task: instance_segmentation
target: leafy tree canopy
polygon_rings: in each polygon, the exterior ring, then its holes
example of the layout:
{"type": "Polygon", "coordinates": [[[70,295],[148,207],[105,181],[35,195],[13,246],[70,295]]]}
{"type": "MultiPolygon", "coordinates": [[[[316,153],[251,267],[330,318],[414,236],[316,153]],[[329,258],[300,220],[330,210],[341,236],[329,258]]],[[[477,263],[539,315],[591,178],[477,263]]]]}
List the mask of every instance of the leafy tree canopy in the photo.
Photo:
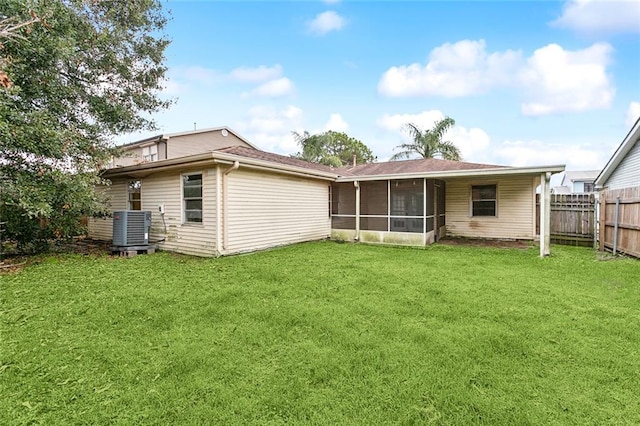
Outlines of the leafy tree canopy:
{"type": "Polygon", "coordinates": [[[362,142],[342,132],[337,132],[329,130],[320,134],[311,135],[306,131],[302,133],[293,132],[294,137],[302,150],[293,156],[308,161],[338,167],[350,164],[353,164],[353,158],[355,154],[357,164],[370,163],[377,160],[370,149],[362,142]]]}
{"type": "Polygon", "coordinates": [[[43,240],[72,234],[80,216],[94,213],[101,207],[93,191],[93,185],[100,182],[98,171],[114,152],[112,141],[115,135],[154,128],[154,123],[146,117],[151,113],[167,107],[169,103],[159,97],[166,70],[164,52],[169,42],[163,32],[166,20],[159,0],[108,1],[104,0],[0,0],[0,121],[0,176],[2,183],[0,206],[0,221],[5,222],[5,236],[15,239],[24,245],[34,239],[43,240]]]}
{"type": "Polygon", "coordinates": [[[434,124],[433,128],[425,130],[421,129],[412,123],[407,123],[406,126],[412,138],[412,142],[399,145],[395,149],[400,151],[391,157],[391,160],[407,159],[414,155],[418,155],[423,158],[442,158],[442,159],[459,161],[461,158],[460,150],[452,142],[442,140],[449,128],[455,125],[455,121],[449,117],[445,117],[434,124]]]}

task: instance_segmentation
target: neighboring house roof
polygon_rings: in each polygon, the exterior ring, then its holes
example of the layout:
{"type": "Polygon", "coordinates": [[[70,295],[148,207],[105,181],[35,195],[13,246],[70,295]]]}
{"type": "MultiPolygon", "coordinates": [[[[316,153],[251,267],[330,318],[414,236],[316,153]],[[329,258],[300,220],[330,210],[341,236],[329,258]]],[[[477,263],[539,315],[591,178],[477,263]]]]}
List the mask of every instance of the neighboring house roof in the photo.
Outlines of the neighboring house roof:
{"type": "Polygon", "coordinates": [[[632,150],[634,146],[640,139],[640,116],[614,153],[595,180],[596,187],[600,188],[604,187],[606,183],[616,169],[624,159],[627,154],[632,150]]]}
{"type": "Polygon", "coordinates": [[[564,175],[561,184],[563,186],[565,186],[565,182],[588,182],[590,183],[594,181],[600,172],[600,170],[589,170],[585,171],[567,171],[564,175]]]}
{"type": "Polygon", "coordinates": [[[259,150],[259,148],[230,128],[226,126],[219,127],[210,128],[174,133],[160,134],[140,140],[121,145],[118,147],[121,148],[128,149],[140,145],[144,145],[151,142],[158,141],[167,140],[171,138],[198,134],[225,130],[231,133],[254,149],[259,150]]]}
{"type": "Polygon", "coordinates": [[[569,187],[563,186],[554,186],[551,191],[552,193],[557,194],[571,194],[571,190],[569,187]]]}

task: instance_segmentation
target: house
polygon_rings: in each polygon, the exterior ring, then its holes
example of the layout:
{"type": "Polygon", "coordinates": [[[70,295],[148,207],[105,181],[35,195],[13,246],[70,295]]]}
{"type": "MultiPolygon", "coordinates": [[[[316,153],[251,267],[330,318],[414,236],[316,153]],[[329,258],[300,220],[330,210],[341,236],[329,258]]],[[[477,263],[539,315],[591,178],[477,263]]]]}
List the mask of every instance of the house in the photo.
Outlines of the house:
{"type": "Polygon", "coordinates": [[[587,193],[595,193],[595,188],[594,183],[596,178],[600,172],[600,170],[589,170],[585,171],[567,171],[563,176],[560,187],[554,187],[554,193],[562,194],[567,193],[576,194],[587,193]]]}
{"type": "MultiPolygon", "coordinates": [[[[341,240],[396,244],[423,245],[434,242],[445,236],[536,240],[536,186],[543,185],[543,210],[540,216],[541,256],[549,253],[549,181],[551,174],[564,171],[564,166],[510,167],[432,159],[386,162],[334,168],[259,150],[228,128],[218,128],[198,133],[201,143],[185,143],[194,133],[168,135],[139,141],[126,147],[138,160],[107,169],[102,176],[113,184],[99,189],[109,195],[112,210],[141,209],[153,211],[153,218],[150,239],[158,244],[161,249],[202,256],[216,256],[252,251],[280,245],[330,237],[341,240]],[[158,156],[154,157],[144,148],[157,145],[158,156]],[[223,147],[225,139],[233,143],[223,147]]],[[[112,240],[112,223],[110,218],[92,218],[89,224],[89,237],[112,240]]]]}
{"type": "Polygon", "coordinates": [[[615,253],[620,252],[640,258],[640,117],[633,126],[595,180],[596,189],[600,191],[599,224],[599,241],[601,250],[610,249],[615,253]]]}
{"type": "Polygon", "coordinates": [[[640,117],[635,123],[622,142],[596,178],[595,183],[597,189],[610,189],[610,190],[640,186],[640,117]]]}

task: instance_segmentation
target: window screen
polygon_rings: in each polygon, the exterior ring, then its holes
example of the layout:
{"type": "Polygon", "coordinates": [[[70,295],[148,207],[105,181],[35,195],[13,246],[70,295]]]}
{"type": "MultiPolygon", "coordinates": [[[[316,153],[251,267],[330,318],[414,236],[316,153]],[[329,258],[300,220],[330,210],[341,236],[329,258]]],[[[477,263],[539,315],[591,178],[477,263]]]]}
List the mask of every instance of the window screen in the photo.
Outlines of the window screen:
{"type": "Polygon", "coordinates": [[[141,210],[141,180],[133,180],[129,181],[128,188],[128,210],[141,210]]]}
{"type": "Polygon", "coordinates": [[[472,186],[472,216],[496,216],[497,198],[497,194],[496,185],[478,185],[476,186],[472,186]]]}
{"type": "Polygon", "coordinates": [[[183,197],[184,219],[185,222],[190,222],[201,223],[203,215],[202,183],[202,174],[183,175],[183,197]]]}

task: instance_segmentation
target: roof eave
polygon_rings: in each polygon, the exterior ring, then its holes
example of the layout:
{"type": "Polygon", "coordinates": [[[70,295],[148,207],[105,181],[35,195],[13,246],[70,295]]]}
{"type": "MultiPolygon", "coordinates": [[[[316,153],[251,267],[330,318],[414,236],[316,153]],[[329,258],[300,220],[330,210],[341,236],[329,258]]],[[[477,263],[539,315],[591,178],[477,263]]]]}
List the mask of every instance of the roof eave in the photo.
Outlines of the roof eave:
{"type": "Polygon", "coordinates": [[[611,157],[594,181],[596,188],[601,189],[603,188],[611,175],[640,138],[640,116],[631,129],[611,157]]]}
{"type": "Polygon", "coordinates": [[[337,174],[283,164],[264,161],[242,156],[212,151],[206,153],[166,160],[145,163],[133,166],[120,167],[105,170],[101,175],[106,178],[129,176],[145,176],[156,172],[172,170],[179,168],[191,168],[197,166],[204,166],[208,164],[230,164],[236,161],[242,166],[264,170],[296,175],[306,177],[333,181],[337,178],[337,174]]]}
{"type": "Polygon", "coordinates": [[[534,175],[542,173],[559,173],[565,171],[565,165],[554,165],[550,166],[520,167],[504,167],[498,168],[476,169],[446,171],[430,172],[402,173],[379,175],[345,176],[340,176],[336,182],[369,181],[378,180],[401,179],[424,178],[446,178],[469,177],[497,176],[510,175],[534,175]]]}

